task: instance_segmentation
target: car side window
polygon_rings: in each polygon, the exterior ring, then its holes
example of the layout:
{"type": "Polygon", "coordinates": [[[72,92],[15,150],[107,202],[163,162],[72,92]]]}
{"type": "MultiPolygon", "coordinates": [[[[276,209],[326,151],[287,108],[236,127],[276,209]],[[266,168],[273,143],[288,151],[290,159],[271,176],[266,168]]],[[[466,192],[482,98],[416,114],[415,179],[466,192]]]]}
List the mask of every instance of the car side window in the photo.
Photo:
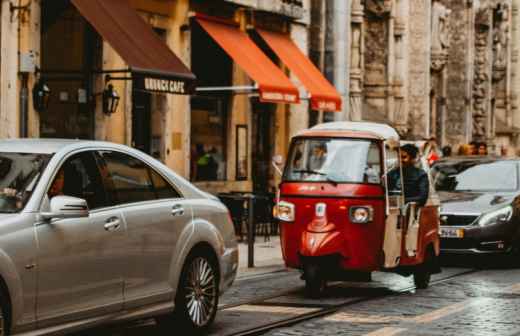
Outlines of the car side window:
{"type": "Polygon", "coordinates": [[[49,198],[62,195],[75,197],[85,199],[90,209],[96,209],[108,206],[109,203],[106,197],[106,193],[101,182],[101,178],[97,164],[92,152],[82,152],[72,156],[65,161],[58,171],[47,193],[49,198]]]}
{"type": "Polygon", "coordinates": [[[172,187],[170,183],[165,180],[162,176],[152,169],[150,168],[150,172],[155,193],[158,199],[181,198],[182,196],[172,187]]]}
{"type": "Polygon", "coordinates": [[[119,204],[124,204],[147,201],[156,199],[150,174],[147,165],[143,162],[131,156],[122,153],[109,151],[103,151],[100,153],[104,162],[107,175],[110,181],[107,186],[107,193],[114,203],[119,204]]]}

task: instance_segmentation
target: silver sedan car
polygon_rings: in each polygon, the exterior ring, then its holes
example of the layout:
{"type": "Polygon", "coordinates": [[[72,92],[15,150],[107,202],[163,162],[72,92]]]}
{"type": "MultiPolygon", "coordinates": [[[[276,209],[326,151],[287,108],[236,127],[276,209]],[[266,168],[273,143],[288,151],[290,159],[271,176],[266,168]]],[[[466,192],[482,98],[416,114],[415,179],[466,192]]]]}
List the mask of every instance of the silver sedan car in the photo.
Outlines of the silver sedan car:
{"type": "Polygon", "coordinates": [[[188,331],[198,332],[206,330],[214,320],[219,296],[234,282],[238,264],[238,251],[233,226],[225,206],[212,196],[198,189],[153,158],[125,146],[87,140],[0,140],[0,281],[1,335],[37,335],[78,330],[102,324],[146,317],[156,317],[159,322],[188,331]]]}

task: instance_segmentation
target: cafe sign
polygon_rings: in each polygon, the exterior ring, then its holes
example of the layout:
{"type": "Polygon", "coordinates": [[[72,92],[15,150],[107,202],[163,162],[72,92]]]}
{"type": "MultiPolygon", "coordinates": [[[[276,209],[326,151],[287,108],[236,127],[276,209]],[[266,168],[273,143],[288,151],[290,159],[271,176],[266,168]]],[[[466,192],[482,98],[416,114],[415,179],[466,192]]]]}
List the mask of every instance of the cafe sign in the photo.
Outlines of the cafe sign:
{"type": "Polygon", "coordinates": [[[192,82],[181,79],[162,78],[145,76],[138,76],[134,78],[134,88],[140,90],[157,93],[172,94],[190,94],[193,92],[194,86],[192,82]]]}
{"type": "Polygon", "coordinates": [[[233,3],[244,6],[251,7],[258,10],[275,13],[293,18],[299,20],[304,18],[305,12],[303,0],[224,0],[230,3],[233,3]]]}

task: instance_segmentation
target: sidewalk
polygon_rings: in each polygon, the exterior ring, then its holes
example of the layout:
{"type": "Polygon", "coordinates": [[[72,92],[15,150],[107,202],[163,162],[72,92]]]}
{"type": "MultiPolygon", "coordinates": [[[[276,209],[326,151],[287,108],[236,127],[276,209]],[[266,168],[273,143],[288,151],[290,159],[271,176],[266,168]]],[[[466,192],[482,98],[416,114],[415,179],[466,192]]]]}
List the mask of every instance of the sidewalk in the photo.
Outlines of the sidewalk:
{"type": "Polygon", "coordinates": [[[279,236],[270,237],[270,241],[264,243],[264,237],[257,237],[254,247],[254,268],[247,268],[248,256],[248,247],[247,242],[239,242],[239,266],[237,279],[245,278],[258,275],[286,270],[281,251],[279,236]]]}

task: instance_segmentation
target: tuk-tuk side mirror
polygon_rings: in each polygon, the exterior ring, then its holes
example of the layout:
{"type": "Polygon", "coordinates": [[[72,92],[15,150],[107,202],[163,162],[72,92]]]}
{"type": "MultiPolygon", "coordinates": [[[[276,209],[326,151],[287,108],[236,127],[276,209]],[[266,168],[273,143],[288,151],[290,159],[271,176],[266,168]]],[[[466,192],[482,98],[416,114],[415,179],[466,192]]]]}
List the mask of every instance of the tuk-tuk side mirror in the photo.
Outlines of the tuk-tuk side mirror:
{"type": "Polygon", "coordinates": [[[274,155],[272,159],[272,164],[275,169],[280,176],[284,175],[280,167],[283,165],[283,157],[280,155],[274,155]]]}

